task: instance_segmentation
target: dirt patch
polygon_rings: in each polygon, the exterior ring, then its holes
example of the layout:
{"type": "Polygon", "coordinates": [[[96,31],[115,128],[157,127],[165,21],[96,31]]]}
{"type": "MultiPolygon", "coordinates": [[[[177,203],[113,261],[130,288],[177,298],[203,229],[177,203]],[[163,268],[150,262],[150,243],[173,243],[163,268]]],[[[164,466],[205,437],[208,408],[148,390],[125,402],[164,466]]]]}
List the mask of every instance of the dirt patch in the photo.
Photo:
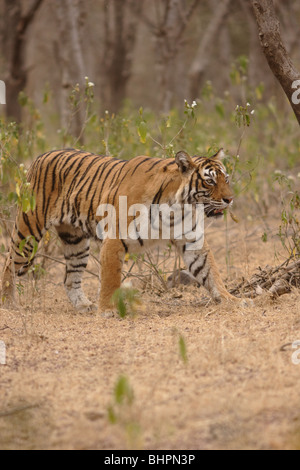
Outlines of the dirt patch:
{"type": "MultiPolygon", "coordinates": [[[[157,449],[292,449],[300,447],[300,407],[299,403],[300,367],[292,363],[292,343],[300,338],[300,295],[297,289],[275,301],[266,293],[248,307],[229,304],[199,306],[202,292],[195,286],[184,286],[159,296],[149,292],[143,293],[143,306],[136,318],[104,319],[98,315],[76,314],[66,299],[62,283],[63,273],[60,267],[55,267],[38,285],[38,293],[33,290],[31,281],[26,282],[19,311],[0,310],[0,339],[6,343],[7,364],[0,367],[0,449],[115,449],[134,448],[157,449]],[[116,403],[114,388],[119,376],[125,377],[133,392],[133,400],[116,403]],[[180,338],[185,339],[187,362],[183,361],[180,351],[180,338]],[[108,410],[111,406],[115,412],[115,424],[109,419],[108,410]]],[[[274,244],[262,245],[260,231],[244,227],[230,231],[231,263],[230,277],[233,283],[243,275],[250,276],[259,265],[273,264],[274,244]]],[[[213,236],[211,242],[225,278],[227,273],[224,245],[221,232],[217,237],[213,236]]],[[[97,280],[86,275],[85,289],[92,300],[97,301],[97,280]]]]}

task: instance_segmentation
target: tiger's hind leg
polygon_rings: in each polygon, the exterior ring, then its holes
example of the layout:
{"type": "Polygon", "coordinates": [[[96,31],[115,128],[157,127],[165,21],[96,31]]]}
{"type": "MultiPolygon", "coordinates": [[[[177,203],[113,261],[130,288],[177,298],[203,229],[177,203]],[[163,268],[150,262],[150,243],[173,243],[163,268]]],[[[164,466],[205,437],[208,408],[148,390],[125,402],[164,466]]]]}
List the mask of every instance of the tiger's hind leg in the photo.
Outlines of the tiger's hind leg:
{"type": "Polygon", "coordinates": [[[90,241],[81,230],[68,225],[62,225],[56,228],[56,229],[63,243],[64,255],[66,261],[65,288],[68,297],[74,307],[81,312],[90,312],[96,309],[92,302],[89,301],[82,289],[82,277],[87,266],[89,257],[90,241]]]}
{"type": "Polygon", "coordinates": [[[4,305],[12,305],[15,303],[16,291],[16,276],[22,276],[26,274],[31,266],[32,265],[37,246],[43,236],[35,218],[35,214],[30,213],[29,215],[19,211],[12,235],[10,249],[4,267],[2,275],[2,281],[1,300],[4,305]]]}
{"type": "Polygon", "coordinates": [[[210,294],[213,300],[218,303],[222,301],[223,299],[235,302],[240,302],[240,299],[233,296],[228,292],[223,282],[218,268],[213,255],[206,241],[204,242],[203,249],[194,251],[192,250],[186,250],[186,246],[180,246],[178,247],[187,266],[190,276],[196,280],[198,284],[206,288],[206,289],[210,294]]]}

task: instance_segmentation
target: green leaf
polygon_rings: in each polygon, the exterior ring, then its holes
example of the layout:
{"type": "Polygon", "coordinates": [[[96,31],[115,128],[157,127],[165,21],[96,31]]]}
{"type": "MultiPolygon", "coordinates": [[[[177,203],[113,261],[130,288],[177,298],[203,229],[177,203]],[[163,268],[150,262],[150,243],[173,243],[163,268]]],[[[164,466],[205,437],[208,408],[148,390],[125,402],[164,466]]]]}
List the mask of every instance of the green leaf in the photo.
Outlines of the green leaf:
{"type": "Polygon", "coordinates": [[[125,318],[127,314],[127,310],[126,305],[124,299],[125,298],[121,295],[120,294],[118,301],[118,306],[117,304],[118,310],[118,312],[121,318],[125,318]]]}
{"type": "Polygon", "coordinates": [[[31,240],[33,241],[33,250],[31,255],[29,259],[29,261],[32,261],[34,258],[37,252],[38,248],[38,243],[33,236],[32,238],[31,236],[31,240]]]}
{"type": "Polygon", "coordinates": [[[109,406],[107,410],[108,414],[108,419],[111,424],[116,424],[117,420],[117,418],[114,408],[111,406],[109,406]]]}
{"type": "Polygon", "coordinates": [[[147,126],[145,121],[141,121],[138,128],[138,135],[139,133],[141,143],[145,144],[146,143],[147,131],[147,126]]]}
{"type": "Polygon", "coordinates": [[[188,362],[187,353],[186,343],[184,338],[181,334],[179,337],[179,348],[180,356],[184,363],[186,364],[188,362]]]}
{"type": "Polygon", "coordinates": [[[23,251],[25,246],[27,242],[27,239],[24,239],[20,242],[19,246],[19,250],[21,254],[21,255],[25,257],[23,254],[23,251]]]}
{"type": "Polygon", "coordinates": [[[128,381],[127,377],[123,376],[120,376],[115,386],[114,394],[115,396],[115,400],[117,404],[121,405],[125,400],[130,404],[133,402],[134,398],[134,394],[132,389],[128,381]]]}
{"type": "Polygon", "coordinates": [[[225,112],[223,103],[219,101],[216,105],[215,108],[217,112],[223,120],[225,117],[225,112]]]}
{"type": "Polygon", "coordinates": [[[30,210],[30,202],[28,198],[23,198],[22,201],[22,210],[25,214],[26,213],[30,210]]]}
{"type": "Polygon", "coordinates": [[[33,213],[36,207],[36,198],[34,194],[32,195],[31,195],[29,200],[30,202],[30,208],[33,213]]]}

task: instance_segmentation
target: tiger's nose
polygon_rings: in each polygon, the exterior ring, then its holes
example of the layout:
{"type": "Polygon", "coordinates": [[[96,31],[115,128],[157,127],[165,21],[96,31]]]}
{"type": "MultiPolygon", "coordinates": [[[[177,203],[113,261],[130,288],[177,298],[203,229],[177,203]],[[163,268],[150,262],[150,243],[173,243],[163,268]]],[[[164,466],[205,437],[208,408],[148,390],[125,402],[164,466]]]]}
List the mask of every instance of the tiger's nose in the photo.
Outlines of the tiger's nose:
{"type": "Polygon", "coordinates": [[[233,200],[233,197],[229,197],[231,198],[223,198],[223,202],[229,205],[233,200]]]}

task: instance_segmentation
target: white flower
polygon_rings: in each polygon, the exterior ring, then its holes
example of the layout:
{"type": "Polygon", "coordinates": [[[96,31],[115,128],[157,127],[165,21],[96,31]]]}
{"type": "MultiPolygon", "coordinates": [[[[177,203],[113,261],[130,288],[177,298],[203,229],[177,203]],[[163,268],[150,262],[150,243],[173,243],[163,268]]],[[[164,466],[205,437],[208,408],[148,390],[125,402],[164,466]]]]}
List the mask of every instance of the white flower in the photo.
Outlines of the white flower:
{"type": "Polygon", "coordinates": [[[247,103],[247,107],[250,107],[251,105],[248,101],[247,103]]]}
{"type": "Polygon", "coordinates": [[[251,115],[254,115],[255,114],[255,110],[252,110],[251,113],[251,115]]]}
{"type": "Polygon", "coordinates": [[[131,289],[133,286],[131,281],[127,281],[123,283],[123,287],[126,289],[131,289]]]}
{"type": "Polygon", "coordinates": [[[195,108],[197,106],[197,102],[195,101],[194,100],[191,106],[193,108],[195,108]]]}
{"type": "Polygon", "coordinates": [[[282,173],[282,171],[280,170],[275,170],[274,173],[276,175],[281,175],[282,173]]]}
{"type": "Polygon", "coordinates": [[[92,82],[88,82],[88,87],[90,88],[95,87],[95,84],[92,82]]]}

